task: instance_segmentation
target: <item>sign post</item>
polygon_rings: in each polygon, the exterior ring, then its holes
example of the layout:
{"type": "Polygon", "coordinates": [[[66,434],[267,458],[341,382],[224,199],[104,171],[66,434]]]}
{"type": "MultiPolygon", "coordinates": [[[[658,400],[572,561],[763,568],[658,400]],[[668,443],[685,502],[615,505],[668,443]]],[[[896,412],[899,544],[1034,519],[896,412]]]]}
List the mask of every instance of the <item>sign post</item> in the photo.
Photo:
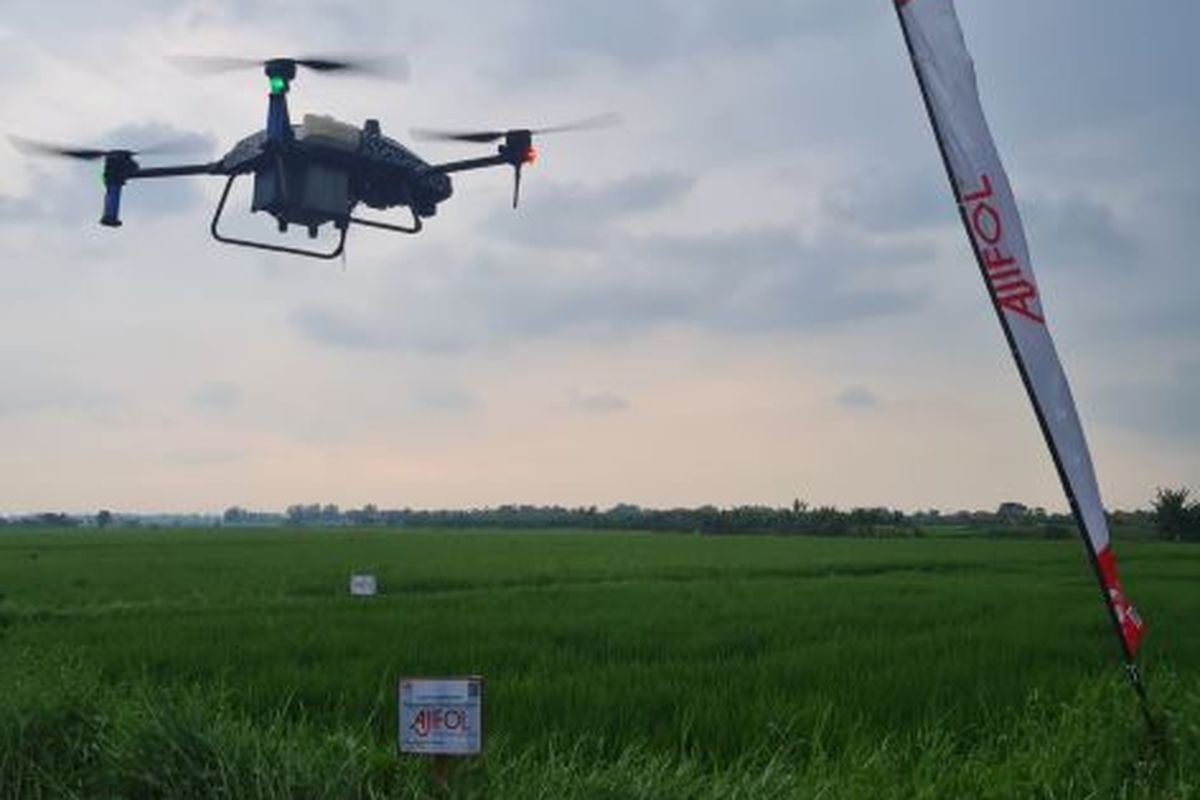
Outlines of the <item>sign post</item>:
{"type": "Polygon", "coordinates": [[[442,792],[449,791],[450,758],[478,755],[482,750],[483,728],[482,707],[483,679],[479,676],[463,677],[401,677],[398,687],[398,742],[400,752],[429,756],[436,784],[442,792]]]}

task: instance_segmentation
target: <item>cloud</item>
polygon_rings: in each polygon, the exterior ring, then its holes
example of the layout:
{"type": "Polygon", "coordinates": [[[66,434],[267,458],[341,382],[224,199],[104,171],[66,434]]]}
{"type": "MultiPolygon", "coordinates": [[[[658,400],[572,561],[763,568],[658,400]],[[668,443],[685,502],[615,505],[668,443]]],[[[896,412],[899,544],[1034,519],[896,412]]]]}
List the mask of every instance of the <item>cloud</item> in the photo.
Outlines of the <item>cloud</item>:
{"type": "Polygon", "coordinates": [[[1110,424],[1171,442],[1200,443],[1200,360],[1191,360],[1178,363],[1166,377],[1116,383],[1096,393],[1099,418],[1110,424]]]}
{"type": "Polygon", "coordinates": [[[212,156],[217,146],[216,138],[211,133],[181,130],[170,124],[159,121],[150,121],[141,123],[132,123],[120,126],[101,136],[97,143],[105,147],[138,150],[149,148],[159,148],[164,155],[143,155],[143,160],[183,157],[202,159],[212,156]]]}
{"type": "Polygon", "coordinates": [[[53,412],[72,414],[106,411],[123,404],[122,399],[110,392],[57,379],[9,373],[0,382],[0,417],[53,412]]]}
{"type": "Polygon", "coordinates": [[[418,387],[408,394],[408,406],[416,411],[455,414],[462,414],[482,408],[482,402],[476,395],[462,386],[448,385],[418,387]]]}
{"type": "Polygon", "coordinates": [[[596,58],[607,60],[624,69],[643,69],[668,61],[712,57],[731,52],[758,51],[781,42],[810,37],[843,36],[875,18],[870,9],[842,0],[807,0],[802,4],[787,0],[762,0],[741,4],[719,3],[708,5],[660,0],[617,0],[602,5],[584,0],[562,0],[551,5],[532,5],[518,17],[525,25],[515,34],[532,46],[521,50],[536,55],[540,66],[561,70],[596,58]]]}
{"type": "Polygon", "coordinates": [[[896,276],[906,267],[924,264],[934,258],[935,250],[925,245],[878,243],[865,239],[831,234],[806,241],[789,229],[772,228],[692,237],[662,236],[645,241],[644,248],[672,267],[668,273],[688,296],[688,314],[706,327],[729,331],[809,330],[912,311],[924,302],[920,294],[903,286],[896,276]]]}
{"type": "Polygon", "coordinates": [[[240,404],[242,400],[242,392],[238,387],[228,382],[215,381],[204,384],[191,393],[188,399],[190,404],[197,409],[212,412],[219,412],[228,410],[240,404]]]}
{"type": "Polygon", "coordinates": [[[581,0],[561,0],[552,4],[541,4],[518,17],[525,27],[518,35],[534,47],[518,50],[537,58],[544,66],[551,66],[582,57],[600,57],[633,66],[655,62],[677,52],[681,39],[679,18],[663,0],[617,0],[602,4],[581,0]]]}
{"type": "Polygon", "coordinates": [[[293,311],[290,316],[291,324],[309,339],[329,346],[354,350],[385,349],[389,344],[387,338],[359,315],[342,308],[309,306],[293,311]]]}
{"type": "Polygon", "coordinates": [[[869,389],[861,386],[852,386],[846,388],[839,393],[835,399],[838,406],[851,411],[867,411],[877,408],[880,404],[878,396],[869,389]]]}
{"type": "Polygon", "coordinates": [[[245,451],[237,450],[180,450],[169,452],[163,455],[162,461],[171,466],[190,468],[221,467],[243,462],[248,459],[248,455],[245,451]]]}
{"type": "Polygon", "coordinates": [[[884,244],[848,237],[824,237],[809,241],[788,229],[769,228],[718,234],[613,237],[601,252],[598,266],[587,266],[553,254],[536,256],[489,251],[487,257],[427,267],[425,272],[409,273],[381,297],[375,308],[351,308],[313,303],[290,314],[294,329],[307,339],[331,347],[353,350],[409,350],[437,354],[454,354],[558,336],[611,341],[670,324],[723,333],[749,334],[780,330],[814,330],[911,311],[925,302],[919,293],[904,286],[900,276],[906,266],[922,265],[935,254],[928,246],[884,244]]]}
{"type": "Polygon", "coordinates": [[[660,172],[645,174],[635,174],[600,186],[577,183],[553,183],[543,186],[525,202],[522,216],[533,221],[515,220],[510,212],[495,213],[486,225],[491,232],[527,246],[576,247],[593,247],[613,234],[612,225],[639,214],[666,208],[683,199],[695,183],[693,178],[678,173],[660,172]]]}
{"type": "MultiPolygon", "coordinates": [[[[353,351],[379,351],[403,349],[432,354],[447,355],[461,353],[473,338],[467,329],[470,324],[466,319],[456,320],[454,315],[428,311],[438,306],[412,302],[408,297],[400,309],[382,310],[362,310],[332,306],[311,305],[297,309],[288,316],[294,330],[310,341],[334,348],[353,351]]],[[[434,304],[447,300],[444,291],[425,294],[425,300],[434,304]]]]}
{"type": "Polygon", "coordinates": [[[702,27],[706,40],[713,46],[755,49],[772,45],[779,42],[808,37],[840,36],[865,29],[878,17],[869,6],[837,0],[809,0],[799,3],[789,0],[757,0],[757,2],[736,4],[717,3],[705,9],[702,27]]]}
{"type": "Polygon", "coordinates": [[[631,403],[624,397],[615,393],[606,391],[587,392],[576,389],[572,389],[569,393],[569,401],[571,406],[577,410],[589,414],[608,414],[628,410],[631,403]]]}
{"type": "Polygon", "coordinates": [[[1093,270],[1130,270],[1130,261],[1138,255],[1139,245],[1134,236],[1126,231],[1109,206],[1082,195],[1073,195],[1062,199],[1034,199],[1023,205],[1022,214],[1028,226],[1031,246],[1036,248],[1035,259],[1060,267],[1093,270]]]}
{"type": "Polygon", "coordinates": [[[30,198],[0,195],[0,223],[7,221],[18,221],[39,218],[43,213],[42,208],[30,198]]]}
{"type": "Polygon", "coordinates": [[[947,185],[941,175],[927,172],[914,172],[899,176],[880,175],[848,181],[834,189],[826,191],[822,201],[823,209],[832,219],[843,224],[850,224],[864,231],[882,233],[904,233],[956,223],[957,215],[947,185]]]}

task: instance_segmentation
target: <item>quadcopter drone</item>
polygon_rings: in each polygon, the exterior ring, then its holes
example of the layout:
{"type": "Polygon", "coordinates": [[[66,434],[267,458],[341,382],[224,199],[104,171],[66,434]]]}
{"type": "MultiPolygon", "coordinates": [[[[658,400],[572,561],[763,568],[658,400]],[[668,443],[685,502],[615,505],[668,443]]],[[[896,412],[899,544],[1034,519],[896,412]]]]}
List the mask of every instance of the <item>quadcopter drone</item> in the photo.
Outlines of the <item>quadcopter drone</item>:
{"type": "Polygon", "coordinates": [[[502,166],[514,169],[513,209],[519,204],[522,169],[535,160],[534,135],[609,126],[618,120],[611,114],[547,128],[457,132],[418,130],[412,132],[419,138],[482,144],[499,143],[496,154],[438,164],[428,163],[400,143],[382,134],[378,120],[368,119],[361,129],[327,116],[305,115],[302,124],[291,123],[286,99],[299,67],[324,73],[371,71],[367,63],[321,58],[277,58],[262,60],[200,57],[176,60],[207,72],[262,66],[270,84],[266,128],[241,140],[219,160],[208,163],[142,167],[134,157],[161,151],[165,148],[105,149],[63,147],[16,139],[12,141],[26,151],[81,160],[103,160],[104,205],[101,226],[121,227],[120,206],[123,186],[131,180],[197,175],[226,175],[226,182],[210,224],[211,235],[221,243],[324,259],[338,258],[344,251],[349,226],[359,225],[411,235],[421,232],[423,219],[436,215],[438,205],[452,196],[451,173],[502,166]],[[330,252],[233,237],[222,233],[220,224],[233,184],[242,176],[253,176],[252,212],[265,211],[275,218],[280,234],[292,225],[303,226],[312,240],[328,222],[340,233],[336,245],[330,252]],[[373,209],[407,208],[412,220],[406,225],[354,217],[360,202],[373,209]]]}

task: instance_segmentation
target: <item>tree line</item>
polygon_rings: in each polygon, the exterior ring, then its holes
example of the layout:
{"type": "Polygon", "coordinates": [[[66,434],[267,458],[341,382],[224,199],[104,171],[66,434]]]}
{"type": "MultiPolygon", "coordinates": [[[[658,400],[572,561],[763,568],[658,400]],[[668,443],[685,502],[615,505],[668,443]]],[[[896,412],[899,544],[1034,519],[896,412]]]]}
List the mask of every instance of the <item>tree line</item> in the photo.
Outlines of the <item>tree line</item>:
{"type": "MultiPolygon", "coordinates": [[[[49,512],[10,518],[0,517],[0,523],[42,527],[177,526],[220,525],[228,527],[276,526],[468,528],[483,529],[565,529],[682,532],[716,535],[764,534],[838,536],[914,536],[953,529],[979,534],[1065,538],[1074,535],[1075,523],[1069,514],[1052,513],[1015,502],[1002,503],[995,511],[902,511],[878,506],[842,510],[829,505],[812,507],[798,499],[784,507],[749,505],[722,508],[711,505],[688,508],[655,509],[624,503],[609,508],[520,505],[465,509],[381,509],[372,504],[345,510],[334,504],[294,504],[281,513],[232,506],[218,516],[146,516],[117,514],[105,509],[92,516],[49,512]]],[[[1200,541],[1200,502],[1192,501],[1190,489],[1159,488],[1149,510],[1113,511],[1108,515],[1115,532],[1178,541],[1200,541]]]]}

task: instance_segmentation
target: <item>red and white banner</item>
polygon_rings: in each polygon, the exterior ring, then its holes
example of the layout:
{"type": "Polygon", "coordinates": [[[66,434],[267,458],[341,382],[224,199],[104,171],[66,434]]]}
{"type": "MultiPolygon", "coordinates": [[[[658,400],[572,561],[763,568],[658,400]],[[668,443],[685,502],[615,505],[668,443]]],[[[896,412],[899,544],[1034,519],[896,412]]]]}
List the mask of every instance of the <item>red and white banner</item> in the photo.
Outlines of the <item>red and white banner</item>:
{"type": "Polygon", "coordinates": [[[1093,563],[1128,660],[1132,663],[1144,625],[1121,590],[1095,473],[1075,404],[1047,325],[1014,197],[985,119],[977,89],[973,63],[966,46],[952,0],[895,0],[904,34],[967,231],[989,293],[1032,402],[1093,563]]]}

